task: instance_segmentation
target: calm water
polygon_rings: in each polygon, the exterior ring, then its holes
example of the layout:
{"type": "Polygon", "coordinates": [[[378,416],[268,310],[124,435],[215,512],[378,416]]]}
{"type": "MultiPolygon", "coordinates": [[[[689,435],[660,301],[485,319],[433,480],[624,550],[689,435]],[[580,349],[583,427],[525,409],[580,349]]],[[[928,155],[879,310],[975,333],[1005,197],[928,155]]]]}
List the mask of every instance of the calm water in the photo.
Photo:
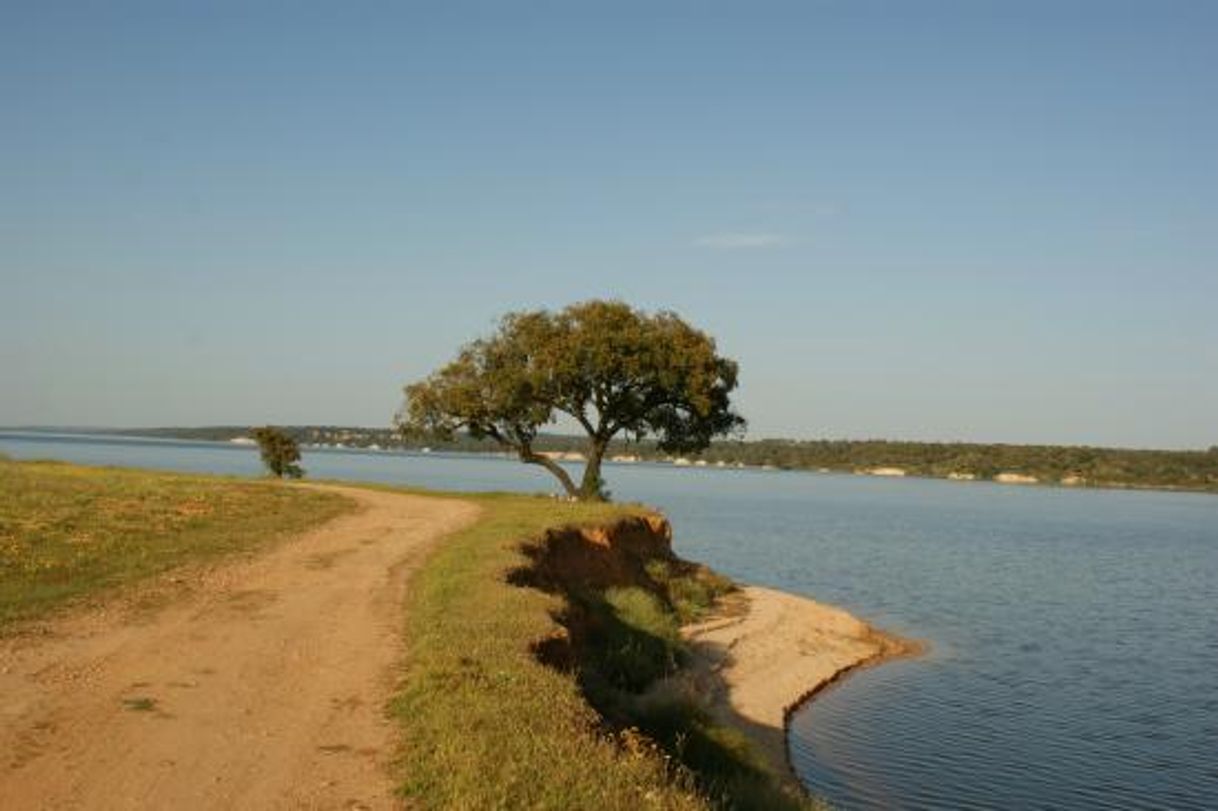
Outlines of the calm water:
{"type": "MultiPolygon", "coordinates": [[[[606,469],[615,496],[660,505],[675,521],[678,551],[741,579],[802,593],[843,606],[888,629],[925,639],[933,646],[929,656],[861,672],[820,697],[793,718],[791,747],[800,777],[842,809],[867,808],[1218,808],[1218,497],[1189,494],[1067,490],[758,471],[729,471],[637,465],[606,469]]],[[[304,455],[310,476],[382,481],[458,490],[552,490],[549,475],[509,460],[455,456],[323,451],[304,455]]],[[[0,435],[0,451],[13,456],[249,475],[261,472],[255,451],[223,444],[0,435]]]]}

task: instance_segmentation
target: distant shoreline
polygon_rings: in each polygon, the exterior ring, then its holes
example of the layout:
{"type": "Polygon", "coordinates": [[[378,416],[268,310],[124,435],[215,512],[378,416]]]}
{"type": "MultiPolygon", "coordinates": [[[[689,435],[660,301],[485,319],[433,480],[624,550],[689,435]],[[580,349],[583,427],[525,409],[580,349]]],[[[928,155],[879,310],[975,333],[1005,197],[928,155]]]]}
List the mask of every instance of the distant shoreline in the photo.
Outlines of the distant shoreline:
{"type": "MultiPolygon", "coordinates": [[[[1079,489],[1134,490],[1218,494],[1218,445],[1207,451],[1161,451],[1093,448],[1074,446],[1023,446],[871,441],[807,441],[761,440],[746,442],[715,443],[701,456],[674,456],[660,453],[646,442],[611,447],[605,465],[660,464],[692,469],[721,470],[790,471],[893,478],[941,479],[949,481],[1079,489]],[[818,455],[832,454],[836,460],[823,465],[810,461],[818,455]],[[954,464],[949,461],[958,457],[973,461],[954,464]],[[910,456],[925,458],[911,465],[910,456]]],[[[393,452],[511,456],[492,444],[465,439],[426,446],[421,443],[406,444],[390,430],[313,426],[297,426],[284,429],[296,436],[306,451],[393,452]]],[[[33,436],[58,436],[218,443],[243,446],[249,426],[218,426],[206,428],[110,429],[30,427],[0,428],[0,432],[33,436]]],[[[577,437],[544,434],[537,442],[538,451],[564,462],[583,462],[577,437]]]]}

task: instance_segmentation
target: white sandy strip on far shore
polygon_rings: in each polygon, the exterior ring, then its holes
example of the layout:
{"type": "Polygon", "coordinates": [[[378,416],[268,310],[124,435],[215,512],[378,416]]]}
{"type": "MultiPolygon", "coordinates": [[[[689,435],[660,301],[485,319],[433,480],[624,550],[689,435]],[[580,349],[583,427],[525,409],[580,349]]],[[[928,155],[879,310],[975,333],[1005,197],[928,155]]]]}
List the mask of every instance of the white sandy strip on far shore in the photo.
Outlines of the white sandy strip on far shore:
{"type": "Polygon", "coordinates": [[[717,686],[709,692],[710,709],[718,719],[739,728],[754,741],[778,774],[793,779],[786,748],[786,724],[788,715],[810,696],[852,669],[896,656],[915,654],[921,646],[880,631],[844,611],[809,599],[769,589],[749,586],[725,603],[723,615],[685,628],[684,633],[698,654],[700,670],[717,686]]]}

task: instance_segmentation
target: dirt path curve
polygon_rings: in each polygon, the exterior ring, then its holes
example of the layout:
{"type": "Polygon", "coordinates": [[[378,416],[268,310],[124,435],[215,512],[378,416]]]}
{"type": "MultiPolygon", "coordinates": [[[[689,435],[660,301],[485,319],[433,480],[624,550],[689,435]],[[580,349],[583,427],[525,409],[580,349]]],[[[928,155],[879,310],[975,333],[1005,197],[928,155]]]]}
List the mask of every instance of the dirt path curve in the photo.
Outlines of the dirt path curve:
{"type": "Polygon", "coordinates": [[[396,807],[386,766],[393,753],[394,730],[384,711],[401,653],[402,603],[408,579],[434,542],[474,520],[478,508],[463,502],[332,487],[361,503],[361,509],[248,561],[213,567],[187,578],[169,578],[141,590],[138,598],[48,623],[43,634],[0,639],[0,807],[6,811],[33,809],[376,809],[396,807]]]}

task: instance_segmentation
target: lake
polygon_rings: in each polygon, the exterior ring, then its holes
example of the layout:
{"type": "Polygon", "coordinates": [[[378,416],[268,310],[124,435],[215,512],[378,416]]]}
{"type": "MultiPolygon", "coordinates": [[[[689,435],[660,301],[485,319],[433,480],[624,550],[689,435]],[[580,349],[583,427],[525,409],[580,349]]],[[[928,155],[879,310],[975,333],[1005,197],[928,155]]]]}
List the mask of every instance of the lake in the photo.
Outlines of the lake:
{"type": "MultiPolygon", "coordinates": [[[[641,464],[605,467],[614,497],[657,505],[674,521],[677,551],[742,580],[803,594],[843,607],[888,630],[926,640],[928,655],[858,672],[801,709],[792,719],[790,747],[800,779],[841,809],[1103,809],[1212,809],[1218,806],[1218,497],[1200,494],[1064,489],[757,470],[726,470],[641,464]]],[[[375,481],[454,490],[554,491],[549,474],[505,458],[306,449],[303,462],[311,477],[375,481]]],[[[262,471],[256,450],[230,444],[0,432],[0,451],[14,458],[54,458],[78,462],[245,475],[262,471]]]]}

